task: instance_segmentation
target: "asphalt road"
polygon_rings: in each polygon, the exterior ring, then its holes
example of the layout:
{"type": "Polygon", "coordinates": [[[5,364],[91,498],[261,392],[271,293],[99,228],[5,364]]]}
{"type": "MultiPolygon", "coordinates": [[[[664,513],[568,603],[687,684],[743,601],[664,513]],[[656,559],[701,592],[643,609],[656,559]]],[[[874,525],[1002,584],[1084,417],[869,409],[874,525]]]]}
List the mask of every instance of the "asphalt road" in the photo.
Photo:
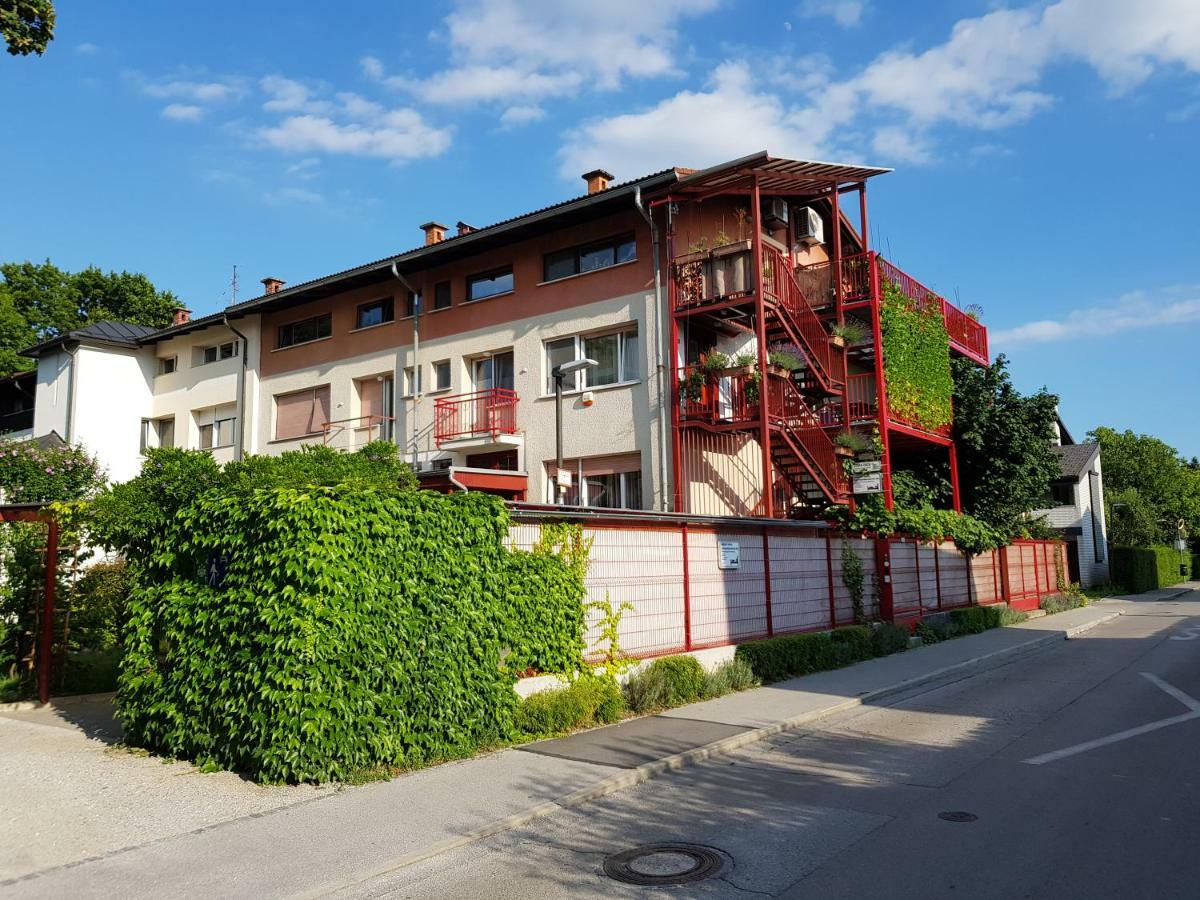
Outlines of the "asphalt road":
{"type": "MultiPolygon", "coordinates": [[[[1200,591],[1169,602],[1132,604],[1126,615],[1062,645],[984,674],[863,709],[562,813],[342,891],[338,896],[406,898],[673,897],[1106,898],[1200,896],[1200,779],[1193,768],[1200,753],[1200,591]],[[666,842],[712,848],[714,875],[677,886],[632,886],[605,875],[605,862],[621,851],[666,842]]],[[[632,863],[643,874],[674,874],[697,864],[676,850],[632,863]]]]}

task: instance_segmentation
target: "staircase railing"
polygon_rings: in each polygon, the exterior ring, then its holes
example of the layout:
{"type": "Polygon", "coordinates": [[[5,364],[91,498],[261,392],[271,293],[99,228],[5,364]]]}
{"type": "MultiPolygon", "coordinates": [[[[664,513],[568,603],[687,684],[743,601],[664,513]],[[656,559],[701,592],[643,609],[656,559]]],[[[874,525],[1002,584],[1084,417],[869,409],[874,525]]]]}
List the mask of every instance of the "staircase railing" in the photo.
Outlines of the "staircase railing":
{"type": "Polygon", "coordinates": [[[832,393],[839,392],[842,384],[836,363],[836,355],[829,339],[829,334],[808,302],[783,254],[771,246],[763,246],[762,274],[764,292],[775,301],[791,324],[795,339],[809,361],[813,373],[825,389],[832,393]]]}
{"type": "Polygon", "coordinates": [[[813,479],[834,503],[840,501],[848,489],[848,484],[833,442],[822,425],[821,419],[811,408],[800,391],[790,379],[769,378],[768,415],[791,439],[790,443],[807,464],[813,479]]]}

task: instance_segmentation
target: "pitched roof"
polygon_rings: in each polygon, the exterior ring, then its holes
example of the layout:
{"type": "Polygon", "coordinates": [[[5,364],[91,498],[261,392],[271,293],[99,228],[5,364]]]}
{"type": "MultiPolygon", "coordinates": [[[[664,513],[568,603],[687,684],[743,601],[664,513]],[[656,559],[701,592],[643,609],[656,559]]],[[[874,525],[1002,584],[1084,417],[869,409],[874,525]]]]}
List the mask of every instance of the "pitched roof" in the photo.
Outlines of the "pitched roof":
{"type": "Polygon", "coordinates": [[[140,344],[141,340],[155,334],[159,329],[152,327],[116,321],[105,320],[87,325],[59,335],[21,351],[22,355],[36,357],[46,350],[71,342],[117,346],[135,348],[140,344]]]}
{"type": "Polygon", "coordinates": [[[1051,447],[1052,452],[1058,457],[1063,478],[1078,481],[1085,471],[1089,469],[1100,448],[1098,443],[1084,443],[1056,446],[1051,447]]]}

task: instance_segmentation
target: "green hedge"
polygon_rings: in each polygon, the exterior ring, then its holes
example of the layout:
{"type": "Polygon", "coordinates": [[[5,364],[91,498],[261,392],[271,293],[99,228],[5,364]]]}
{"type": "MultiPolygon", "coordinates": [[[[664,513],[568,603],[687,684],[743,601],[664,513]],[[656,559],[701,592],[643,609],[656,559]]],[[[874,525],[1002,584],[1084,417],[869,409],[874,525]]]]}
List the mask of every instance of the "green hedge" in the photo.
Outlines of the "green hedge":
{"type": "Polygon", "coordinates": [[[536,737],[549,736],[619,720],[625,708],[624,698],[618,685],[613,678],[584,676],[576,680],[564,688],[537,692],[519,703],[515,718],[516,729],[523,734],[536,737]]]}
{"type": "Polygon", "coordinates": [[[895,635],[885,638],[877,638],[871,626],[851,626],[830,631],[781,636],[740,644],[736,650],[736,658],[744,660],[749,664],[755,676],[765,683],[836,668],[867,659],[903,648],[895,640],[895,635]]]}
{"type": "Polygon", "coordinates": [[[264,782],[337,780],[376,766],[411,766],[464,753],[515,734],[515,678],[528,666],[579,667],[569,648],[582,646],[583,580],[546,554],[534,559],[506,549],[508,516],[499,499],[475,493],[448,496],[422,491],[390,493],[352,485],[208,492],[182,510],[171,548],[160,546],[130,597],[117,704],[128,742],[157,752],[242,771],[264,782]],[[213,588],[204,579],[209,562],[226,559],[224,581],[213,588]]]}
{"type": "MultiPolygon", "coordinates": [[[[1113,582],[1121,584],[1135,594],[1173,585],[1189,579],[1180,573],[1181,552],[1169,546],[1159,545],[1146,548],[1114,547],[1111,556],[1111,578],[1113,582]]],[[[1196,558],[1186,553],[1182,556],[1185,562],[1191,566],[1191,578],[1200,577],[1200,567],[1196,558]]]]}

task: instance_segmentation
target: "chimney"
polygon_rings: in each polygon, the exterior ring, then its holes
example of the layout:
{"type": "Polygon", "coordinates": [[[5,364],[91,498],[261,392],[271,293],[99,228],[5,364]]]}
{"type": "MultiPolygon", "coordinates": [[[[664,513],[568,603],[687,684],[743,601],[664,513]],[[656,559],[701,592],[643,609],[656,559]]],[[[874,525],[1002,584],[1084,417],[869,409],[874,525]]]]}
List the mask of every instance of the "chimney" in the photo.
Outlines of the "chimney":
{"type": "Polygon", "coordinates": [[[476,228],[462,221],[457,221],[457,236],[463,236],[477,230],[476,228]]]}
{"type": "Polygon", "coordinates": [[[265,294],[272,294],[276,293],[282,289],[286,282],[280,279],[273,277],[267,277],[260,280],[264,286],[265,294]]]}
{"type": "Polygon", "coordinates": [[[582,177],[587,183],[587,193],[591,195],[607,189],[614,176],[610,173],[602,169],[597,169],[584,174],[582,177]]]}
{"type": "Polygon", "coordinates": [[[172,325],[177,326],[185,324],[190,321],[190,311],[185,307],[180,306],[172,309],[172,325]]]}
{"type": "Polygon", "coordinates": [[[433,221],[431,221],[419,226],[425,233],[425,245],[429,246],[443,241],[449,227],[433,221]]]}

